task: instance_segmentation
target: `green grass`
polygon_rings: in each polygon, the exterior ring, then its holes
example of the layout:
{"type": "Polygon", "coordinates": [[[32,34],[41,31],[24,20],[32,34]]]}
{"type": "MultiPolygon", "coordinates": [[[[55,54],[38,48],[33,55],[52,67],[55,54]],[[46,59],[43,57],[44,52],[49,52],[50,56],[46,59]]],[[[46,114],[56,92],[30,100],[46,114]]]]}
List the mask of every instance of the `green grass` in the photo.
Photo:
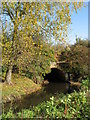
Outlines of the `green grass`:
{"type": "Polygon", "coordinates": [[[21,96],[28,94],[30,94],[37,91],[37,90],[41,89],[40,85],[35,84],[33,81],[28,78],[27,77],[16,74],[12,74],[12,78],[11,82],[12,80],[12,85],[10,85],[6,83],[0,83],[0,87],[2,84],[2,97],[3,103],[13,100],[21,98],[21,96]]]}
{"type": "Polygon", "coordinates": [[[9,109],[10,110],[6,113],[3,113],[2,116],[3,119],[12,118],[16,119],[17,117],[17,119],[30,118],[28,119],[32,118],[35,119],[39,118],[43,120],[50,119],[60,119],[69,118],[67,119],[75,118],[79,118],[83,120],[88,120],[89,117],[90,119],[90,115],[89,113],[90,109],[90,105],[88,105],[86,97],[86,95],[85,91],[76,92],[77,91],[73,92],[73,93],[62,96],[62,97],[58,95],[57,97],[52,96],[49,101],[45,102],[42,103],[30,109],[21,109],[23,110],[17,113],[13,113],[15,112],[11,109],[13,108],[9,109]]]}
{"type": "Polygon", "coordinates": [[[54,96],[51,97],[49,101],[43,102],[32,108],[27,109],[23,109],[20,111],[16,113],[14,113],[13,108],[9,109],[10,110],[6,113],[5,114],[3,110],[2,116],[0,116],[1,117],[3,118],[1,119],[18,118],[16,119],[21,118],[19,119],[27,118],[25,119],[29,118],[33,118],[34,119],[39,118],[44,120],[45,118],[45,120],[50,118],[51,119],[60,119],[69,118],[67,119],[75,118],[75,119],[79,118],[83,120],[88,120],[89,117],[90,119],[90,113],[89,115],[90,109],[90,104],[88,103],[87,96],[87,92],[89,92],[88,88],[89,80],[88,78],[87,80],[83,80],[82,83],[81,88],[79,92],[74,91],[73,93],[64,95],[64,93],[61,97],[61,94],[57,94],[54,98],[54,96]]]}

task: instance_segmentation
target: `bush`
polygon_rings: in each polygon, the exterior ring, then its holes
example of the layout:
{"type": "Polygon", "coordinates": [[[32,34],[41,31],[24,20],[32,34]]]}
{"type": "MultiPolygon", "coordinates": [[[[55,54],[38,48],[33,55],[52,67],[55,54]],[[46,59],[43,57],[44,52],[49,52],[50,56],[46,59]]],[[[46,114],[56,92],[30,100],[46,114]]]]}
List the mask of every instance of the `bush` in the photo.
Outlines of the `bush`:
{"type": "Polygon", "coordinates": [[[58,67],[62,68],[67,74],[67,72],[71,74],[72,74],[72,79],[75,81],[81,80],[79,79],[82,77],[81,81],[85,76],[89,75],[88,74],[88,64],[89,66],[88,57],[88,51],[90,48],[86,45],[87,43],[87,41],[83,40],[85,41],[80,41],[80,43],[78,42],[73,45],[70,46],[70,50],[67,50],[67,48],[59,55],[58,59],[59,63],[61,61],[67,61],[63,64],[58,64],[58,67]]]}
{"type": "Polygon", "coordinates": [[[84,81],[82,81],[82,86],[80,91],[78,92],[74,91],[74,92],[70,94],[64,95],[57,94],[55,97],[53,95],[50,99],[50,101],[44,102],[31,109],[27,109],[21,110],[23,111],[16,114],[14,114],[11,110],[6,114],[3,113],[2,116],[4,118],[10,118],[14,117],[19,118],[41,118],[46,119],[50,118],[55,119],[60,118],[64,119],[65,118],[81,118],[86,120],[86,119],[90,118],[89,109],[90,111],[90,105],[88,104],[86,94],[88,90],[87,87],[89,81],[88,79],[84,81]]]}
{"type": "Polygon", "coordinates": [[[33,111],[26,109],[27,110],[22,110],[22,112],[17,113],[18,118],[32,118],[36,115],[35,114],[33,111]]]}

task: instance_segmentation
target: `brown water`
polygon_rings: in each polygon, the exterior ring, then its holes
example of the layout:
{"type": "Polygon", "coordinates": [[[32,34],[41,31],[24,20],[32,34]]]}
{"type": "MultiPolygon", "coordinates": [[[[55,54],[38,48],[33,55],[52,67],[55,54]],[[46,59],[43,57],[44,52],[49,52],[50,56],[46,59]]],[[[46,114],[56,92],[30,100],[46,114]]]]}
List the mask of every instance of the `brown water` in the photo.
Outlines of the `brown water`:
{"type": "Polygon", "coordinates": [[[51,96],[54,96],[58,93],[68,93],[69,88],[69,84],[67,83],[66,83],[62,82],[64,83],[50,83],[46,86],[44,87],[39,91],[35,93],[29,95],[23,96],[21,100],[18,100],[12,103],[6,103],[4,106],[6,112],[10,107],[11,107],[15,110],[16,112],[22,110],[20,109],[29,108],[35,106],[43,102],[44,101],[45,101],[49,100],[51,96]]]}

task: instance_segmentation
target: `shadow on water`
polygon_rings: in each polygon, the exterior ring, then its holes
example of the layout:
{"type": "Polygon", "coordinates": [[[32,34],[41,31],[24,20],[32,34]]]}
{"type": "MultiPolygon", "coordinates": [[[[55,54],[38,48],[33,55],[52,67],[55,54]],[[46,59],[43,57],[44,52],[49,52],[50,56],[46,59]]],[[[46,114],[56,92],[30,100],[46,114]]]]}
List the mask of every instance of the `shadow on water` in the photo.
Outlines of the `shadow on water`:
{"type": "Polygon", "coordinates": [[[7,103],[4,105],[5,111],[9,110],[10,107],[12,107],[15,112],[21,111],[23,109],[29,109],[29,108],[37,105],[45,101],[48,101],[49,100],[51,96],[54,96],[58,93],[68,93],[70,85],[70,83],[68,82],[66,82],[65,75],[62,71],[56,68],[51,68],[51,72],[47,74],[44,76],[44,80],[48,80],[49,82],[49,84],[45,85],[47,86],[41,87],[43,88],[35,93],[29,95],[23,96],[22,96],[21,100],[16,100],[16,101],[11,103],[7,103]]]}
{"type": "Polygon", "coordinates": [[[15,112],[16,110],[16,112],[21,110],[22,109],[26,109],[37,105],[43,102],[44,101],[45,101],[49,100],[51,96],[54,96],[58,93],[67,93],[69,88],[69,84],[64,82],[60,82],[62,83],[50,83],[46,86],[44,87],[39,91],[35,93],[29,95],[23,96],[21,100],[18,100],[12,103],[6,103],[4,106],[6,112],[11,106],[15,112]]]}
{"type": "Polygon", "coordinates": [[[44,76],[44,80],[48,80],[49,82],[49,84],[48,84],[43,87],[42,88],[42,89],[32,94],[24,96],[22,96],[21,100],[16,100],[16,101],[11,103],[7,103],[4,105],[5,111],[9,110],[10,107],[12,107],[15,112],[21,111],[23,109],[28,109],[41,103],[45,101],[48,101],[52,95],[53,96],[54,96],[58,93],[69,93],[70,91],[70,83],[66,81],[65,75],[64,72],[56,68],[51,68],[51,72],[49,73],[44,76]]]}

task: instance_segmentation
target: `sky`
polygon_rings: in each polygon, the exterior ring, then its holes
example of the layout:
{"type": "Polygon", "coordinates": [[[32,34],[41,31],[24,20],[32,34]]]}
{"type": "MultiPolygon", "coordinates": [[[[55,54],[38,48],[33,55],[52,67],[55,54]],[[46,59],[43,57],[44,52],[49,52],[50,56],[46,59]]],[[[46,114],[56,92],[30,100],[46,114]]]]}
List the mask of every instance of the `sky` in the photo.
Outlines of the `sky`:
{"type": "MultiPolygon", "coordinates": [[[[74,44],[76,41],[76,36],[82,38],[83,39],[87,39],[88,37],[88,30],[89,32],[88,27],[88,7],[83,7],[83,9],[82,7],[80,11],[79,9],[77,13],[74,12],[71,17],[71,20],[72,24],[70,26],[71,29],[68,34],[68,38],[67,42],[71,44],[74,44]]],[[[89,6],[89,10],[90,12],[90,8],[89,6]]]]}
{"type": "Polygon", "coordinates": [[[90,0],[89,2],[88,13],[89,13],[88,16],[88,38],[90,42],[90,21],[89,23],[90,19],[90,0]]]}
{"type": "Polygon", "coordinates": [[[75,43],[76,36],[81,38],[84,39],[88,38],[88,7],[83,7],[83,9],[82,7],[80,11],[79,9],[77,13],[74,12],[71,17],[71,21],[72,23],[70,26],[71,30],[69,31],[68,36],[69,40],[68,38],[68,43],[73,44],[75,43]]]}

